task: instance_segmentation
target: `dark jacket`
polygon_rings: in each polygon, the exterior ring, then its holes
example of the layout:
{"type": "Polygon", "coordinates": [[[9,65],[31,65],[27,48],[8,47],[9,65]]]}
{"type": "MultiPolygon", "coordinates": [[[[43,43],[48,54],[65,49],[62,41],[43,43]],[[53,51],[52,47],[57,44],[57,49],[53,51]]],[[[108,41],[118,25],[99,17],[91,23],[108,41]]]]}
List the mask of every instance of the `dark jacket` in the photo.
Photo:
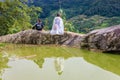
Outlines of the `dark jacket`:
{"type": "Polygon", "coordinates": [[[45,27],[44,26],[42,22],[38,23],[36,23],[32,28],[32,29],[41,30],[45,27]]]}

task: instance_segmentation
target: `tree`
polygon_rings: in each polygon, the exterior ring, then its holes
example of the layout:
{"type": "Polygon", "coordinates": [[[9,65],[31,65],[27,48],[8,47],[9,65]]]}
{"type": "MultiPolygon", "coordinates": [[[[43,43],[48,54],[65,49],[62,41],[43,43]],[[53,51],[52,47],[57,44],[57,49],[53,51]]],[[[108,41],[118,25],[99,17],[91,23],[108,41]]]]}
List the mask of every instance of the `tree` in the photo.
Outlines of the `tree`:
{"type": "Polygon", "coordinates": [[[23,30],[27,29],[31,27],[31,23],[37,16],[38,18],[38,16],[37,12],[41,12],[41,8],[37,7],[36,9],[34,6],[30,6],[30,7],[26,4],[28,0],[21,0],[23,1],[19,0],[5,0],[2,2],[0,2],[0,35],[4,35],[10,33],[15,33],[21,30],[23,30]]]}

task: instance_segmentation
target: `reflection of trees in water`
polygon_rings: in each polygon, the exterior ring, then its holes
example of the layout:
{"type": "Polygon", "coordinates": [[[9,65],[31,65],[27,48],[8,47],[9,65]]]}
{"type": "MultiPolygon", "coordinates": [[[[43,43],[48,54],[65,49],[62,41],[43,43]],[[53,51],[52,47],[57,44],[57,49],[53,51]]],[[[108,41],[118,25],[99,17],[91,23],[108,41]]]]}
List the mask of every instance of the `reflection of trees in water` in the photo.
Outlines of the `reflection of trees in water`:
{"type": "Polygon", "coordinates": [[[8,68],[7,64],[8,62],[8,57],[3,55],[4,54],[0,53],[0,80],[2,80],[1,77],[4,71],[4,68],[8,68]]]}
{"type": "Polygon", "coordinates": [[[38,64],[38,65],[41,69],[43,67],[44,59],[45,58],[40,58],[33,61],[37,64],[38,64]]]}
{"type": "Polygon", "coordinates": [[[120,63],[119,65],[120,61],[120,55],[118,54],[102,54],[100,53],[96,54],[96,52],[91,52],[83,50],[83,53],[86,53],[84,55],[84,59],[88,62],[96,65],[100,67],[101,67],[101,68],[114,73],[119,75],[120,77],[120,63]]]}
{"type": "Polygon", "coordinates": [[[60,75],[63,73],[64,65],[64,58],[58,57],[60,58],[57,58],[54,60],[55,68],[59,76],[60,75]]]}

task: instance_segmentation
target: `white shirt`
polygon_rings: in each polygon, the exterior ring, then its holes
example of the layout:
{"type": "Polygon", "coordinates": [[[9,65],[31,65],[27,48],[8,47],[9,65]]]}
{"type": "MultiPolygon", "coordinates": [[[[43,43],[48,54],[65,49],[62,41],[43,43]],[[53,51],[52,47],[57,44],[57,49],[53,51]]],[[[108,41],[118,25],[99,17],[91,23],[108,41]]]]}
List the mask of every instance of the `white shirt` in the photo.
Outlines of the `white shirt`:
{"type": "Polygon", "coordinates": [[[52,30],[50,32],[51,35],[60,34],[60,35],[64,34],[64,26],[63,21],[61,17],[55,17],[53,23],[52,30]]]}

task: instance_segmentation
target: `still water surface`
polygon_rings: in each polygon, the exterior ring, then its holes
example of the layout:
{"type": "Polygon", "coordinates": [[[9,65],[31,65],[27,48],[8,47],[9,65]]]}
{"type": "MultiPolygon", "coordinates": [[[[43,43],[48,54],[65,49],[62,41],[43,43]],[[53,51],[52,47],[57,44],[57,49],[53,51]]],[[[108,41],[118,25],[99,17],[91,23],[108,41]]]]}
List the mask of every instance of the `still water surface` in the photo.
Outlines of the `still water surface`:
{"type": "Polygon", "coordinates": [[[95,53],[87,51],[74,48],[70,48],[62,46],[52,46],[54,45],[48,46],[44,46],[26,45],[14,45],[10,44],[6,46],[5,47],[1,52],[2,55],[0,57],[0,67],[1,79],[4,80],[120,80],[120,55],[114,54],[116,55],[111,54],[107,54],[95,53]]]}

